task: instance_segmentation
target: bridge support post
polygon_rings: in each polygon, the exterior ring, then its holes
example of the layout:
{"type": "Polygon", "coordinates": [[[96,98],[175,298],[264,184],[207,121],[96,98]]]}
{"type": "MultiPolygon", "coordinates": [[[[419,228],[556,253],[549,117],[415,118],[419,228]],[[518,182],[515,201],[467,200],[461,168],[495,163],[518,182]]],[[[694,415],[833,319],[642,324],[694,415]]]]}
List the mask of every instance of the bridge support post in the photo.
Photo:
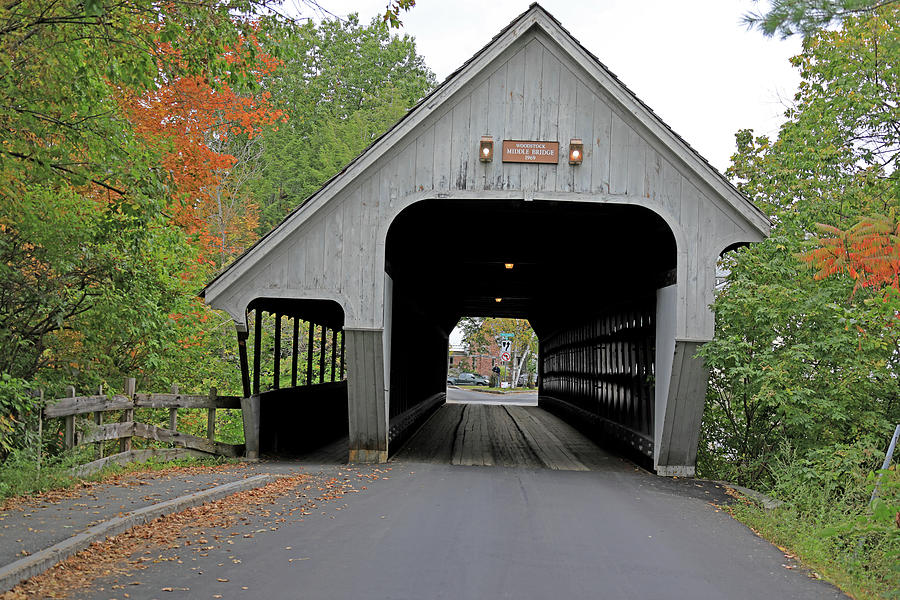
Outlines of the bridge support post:
{"type": "Polygon", "coordinates": [[[243,422],[245,441],[245,457],[254,460],[259,458],[260,444],[260,396],[256,394],[241,399],[242,418],[243,422]]]}
{"type": "Polygon", "coordinates": [[[658,475],[694,477],[697,450],[708,380],[708,370],[703,360],[694,356],[704,341],[678,339],[676,323],[676,309],[678,305],[678,285],[671,285],[657,290],[655,412],[654,417],[654,469],[658,475]]]}
{"type": "Polygon", "coordinates": [[[708,380],[708,370],[702,358],[695,357],[697,351],[704,342],[696,341],[675,340],[667,388],[661,391],[665,400],[665,405],[657,404],[657,415],[663,417],[658,430],[654,451],[654,467],[658,475],[694,477],[698,445],[708,380]]]}
{"type": "Polygon", "coordinates": [[[385,378],[386,366],[384,329],[344,329],[344,335],[346,340],[348,396],[349,446],[349,461],[357,463],[377,463],[386,462],[388,454],[388,398],[386,392],[385,378]]]}

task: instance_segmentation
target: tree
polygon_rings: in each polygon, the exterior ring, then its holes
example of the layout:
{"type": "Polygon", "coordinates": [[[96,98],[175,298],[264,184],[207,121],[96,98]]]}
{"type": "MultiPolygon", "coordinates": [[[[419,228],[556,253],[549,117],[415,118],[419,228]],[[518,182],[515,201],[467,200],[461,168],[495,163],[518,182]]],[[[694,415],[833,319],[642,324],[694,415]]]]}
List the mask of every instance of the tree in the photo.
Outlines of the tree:
{"type": "MultiPolygon", "coordinates": [[[[222,391],[239,388],[232,343],[217,347],[221,339],[208,335],[230,321],[205,307],[195,295],[214,265],[219,267],[255,239],[257,208],[248,192],[264,148],[260,133],[281,118],[269,99],[276,54],[289,51],[296,24],[278,15],[279,0],[173,0],[161,3],[149,0],[18,0],[0,5],[0,345],[5,349],[0,359],[0,437],[12,431],[26,386],[41,385],[54,395],[65,383],[87,388],[135,374],[150,386],[179,382],[185,389],[216,385],[222,391]]],[[[392,25],[413,2],[403,0],[388,5],[392,25]]],[[[5,452],[8,436],[0,444],[5,452]]]]}
{"type": "Polygon", "coordinates": [[[388,0],[385,13],[383,17],[384,22],[388,24],[392,28],[399,28],[402,24],[399,17],[401,11],[408,11],[416,5],[415,0],[388,0]]]}
{"type": "MultiPolygon", "coordinates": [[[[257,31],[273,3],[267,1],[221,2],[125,2],[93,0],[85,3],[25,0],[0,7],[0,180],[0,253],[3,257],[0,297],[0,342],[12,350],[0,362],[3,371],[28,380],[41,366],[62,364],[47,352],[49,334],[73,337],[75,346],[85,339],[75,328],[74,319],[86,320],[100,298],[114,294],[133,307],[154,282],[164,291],[189,270],[191,251],[178,231],[172,230],[167,212],[172,200],[169,172],[160,164],[164,148],[149,144],[138,134],[123,109],[122,97],[150,94],[166,81],[194,79],[237,87],[253,85],[252,75],[229,60],[225,51],[257,31]],[[133,289],[134,282],[143,282],[144,289],[133,289]]],[[[173,304],[156,305],[154,315],[166,322],[173,304]]]]}
{"type": "Polygon", "coordinates": [[[717,337],[700,351],[712,370],[700,452],[701,470],[754,485],[771,485],[785,445],[801,459],[848,442],[867,449],[879,445],[891,423],[900,420],[897,312],[900,308],[897,294],[883,291],[894,286],[898,198],[898,107],[896,101],[900,59],[897,22],[900,6],[894,4],[846,18],[841,31],[820,31],[804,39],[804,52],[792,60],[804,79],[775,142],[743,130],[737,134],[738,149],[728,173],[740,188],[770,215],[774,225],[772,238],[725,258],[730,276],[715,301],[717,337]]]}
{"type": "Polygon", "coordinates": [[[263,81],[264,88],[272,94],[272,103],[293,117],[262,139],[260,180],[254,186],[254,196],[261,208],[259,234],[266,233],[383,133],[434,85],[434,76],[417,53],[414,40],[408,36],[391,35],[387,26],[378,19],[363,27],[352,14],[346,21],[327,20],[318,25],[309,23],[294,31],[279,45],[290,50],[280,52],[284,66],[263,81]]]}
{"type": "Polygon", "coordinates": [[[463,331],[463,340],[470,353],[483,354],[489,352],[491,348],[498,348],[502,339],[508,339],[511,343],[510,351],[512,362],[510,375],[511,382],[514,387],[518,384],[519,377],[524,372],[530,375],[534,373],[536,364],[538,345],[537,337],[527,320],[507,318],[490,318],[467,317],[460,320],[459,325],[463,331]]]}
{"type": "Polygon", "coordinates": [[[747,13],[744,17],[744,22],[750,27],[756,27],[769,37],[778,33],[783,39],[798,33],[807,36],[815,35],[829,26],[864,13],[872,13],[881,7],[896,3],[897,0],[772,0],[768,12],[747,13]]]}
{"type": "MultiPolygon", "coordinates": [[[[833,226],[819,225],[820,230],[826,235],[813,240],[817,247],[799,255],[800,259],[817,269],[815,279],[847,274],[856,281],[854,292],[860,288],[890,288],[895,292],[900,292],[900,226],[893,219],[880,215],[873,215],[862,219],[846,231],[833,226]]],[[[884,299],[888,301],[892,297],[889,292],[884,299]]]]}
{"type": "Polygon", "coordinates": [[[247,73],[252,84],[236,87],[216,78],[211,81],[199,76],[178,77],[139,96],[126,97],[128,113],[142,139],[163,149],[163,165],[171,175],[174,200],[168,208],[173,220],[195,239],[201,258],[220,269],[255,239],[256,207],[249,196],[248,183],[256,174],[261,151],[260,135],[265,127],[285,121],[288,116],[272,106],[270,93],[259,89],[258,82],[275,71],[280,62],[261,50],[255,36],[239,40],[238,46],[226,50],[226,58],[234,69],[247,73]]]}
{"type": "Polygon", "coordinates": [[[268,0],[247,0],[240,2],[194,2],[178,0],[161,4],[147,0],[129,2],[94,0],[85,3],[54,1],[25,0],[4,5],[0,10],[0,97],[0,149],[15,170],[29,171],[32,179],[67,181],[79,186],[90,181],[112,192],[127,189],[130,195],[136,195],[139,182],[150,184],[153,173],[132,173],[126,168],[137,149],[129,145],[128,123],[120,118],[114,90],[123,89],[138,92],[153,89],[161,79],[177,76],[205,76],[222,78],[233,86],[247,79],[247,73],[230,67],[224,52],[257,27],[252,23],[275,4],[268,0]],[[247,15],[236,19],[235,10],[247,15]],[[162,54],[161,47],[173,50],[162,54]]]}

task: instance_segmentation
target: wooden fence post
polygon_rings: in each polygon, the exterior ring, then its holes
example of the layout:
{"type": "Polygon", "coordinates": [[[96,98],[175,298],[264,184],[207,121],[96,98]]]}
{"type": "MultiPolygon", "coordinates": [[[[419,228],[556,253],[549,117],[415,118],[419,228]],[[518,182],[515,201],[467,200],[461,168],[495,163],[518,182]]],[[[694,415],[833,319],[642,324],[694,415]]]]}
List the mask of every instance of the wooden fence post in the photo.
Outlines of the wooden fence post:
{"type": "MultiPolygon", "coordinates": [[[[66,450],[70,450],[74,448],[75,442],[75,415],[70,415],[65,417],[65,446],[66,450]]],[[[68,397],[74,398],[76,395],[74,386],[68,386],[66,388],[68,397]]]]}
{"type": "MultiPolygon", "coordinates": [[[[98,427],[102,426],[103,422],[103,415],[102,411],[96,411],[94,414],[94,421],[96,426],[98,427]]],[[[103,458],[104,454],[104,449],[102,440],[96,444],[96,458],[98,459],[103,458]]],[[[103,387],[101,384],[99,387],[98,394],[101,395],[103,394],[103,387]]]]}
{"type": "MultiPolygon", "coordinates": [[[[216,408],[208,408],[207,431],[207,437],[210,442],[215,442],[216,424],[216,408]]],[[[217,389],[211,386],[209,394],[211,402],[215,402],[217,395],[217,389]]]]}
{"type": "MultiPolygon", "coordinates": [[[[136,379],[130,377],[125,379],[124,388],[124,395],[131,399],[132,403],[134,401],[134,397],[136,385],[136,379]]],[[[120,452],[127,452],[132,450],[132,437],[130,436],[120,438],[120,452]]],[[[134,409],[130,408],[123,411],[121,422],[133,422],[134,418],[134,409]]]]}
{"type": "MultiPolygon", "coordinates": [[[[169,408],[169,428],[172,432],[177,430],[177,408],[169,408]]],[[[178,384],[173,384],[170,389],[170,393],[177,395],[179,392],[179,388],[178,384]]]]}

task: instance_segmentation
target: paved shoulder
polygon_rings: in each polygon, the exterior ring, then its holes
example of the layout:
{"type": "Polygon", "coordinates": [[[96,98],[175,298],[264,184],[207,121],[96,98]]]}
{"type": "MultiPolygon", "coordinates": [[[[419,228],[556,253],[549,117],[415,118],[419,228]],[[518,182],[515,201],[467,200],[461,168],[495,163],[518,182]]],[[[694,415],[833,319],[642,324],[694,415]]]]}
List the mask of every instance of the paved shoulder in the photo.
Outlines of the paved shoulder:
{"type": "Polygon", "coordinates": [[[40,572],[91,543],[162,515],[246,489],[263,485],[272,479],[271,471],[285,471],[284,465],[271,469],[271,465],[222,465],[217,467],[178,467],[157,471],[127,473],[102,483],[86,483],[76,488],[43,494],[32,498],[9,501],[0,509],[0,590],[7,589],[19,581],[40,572]]]}

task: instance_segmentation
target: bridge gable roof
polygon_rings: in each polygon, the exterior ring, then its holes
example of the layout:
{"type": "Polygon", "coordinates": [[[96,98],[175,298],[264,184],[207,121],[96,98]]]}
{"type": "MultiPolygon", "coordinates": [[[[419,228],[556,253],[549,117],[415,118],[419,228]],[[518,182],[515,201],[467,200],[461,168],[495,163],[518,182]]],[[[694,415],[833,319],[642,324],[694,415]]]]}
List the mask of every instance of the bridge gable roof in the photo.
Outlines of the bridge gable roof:
{"type": "MultiPolygon", "coordinates": [[[[687,167],[696,181],[713,191],[712,199],[725,204],[746,223],[747,229],[768,236],[770,224],[765,215],[742,194],[720,173],[667,125],[601,62],[572,36],[554,17],[535,2],[501,31],[487,44],[417,104],[400,120],[291,213],[279,224],[236,259],[206,285],[201,296],[213,287],[222,291],[249,271],[305,222],[411,135],[430,117],[445,111],[474,80],[486,72],[499,57],[526,36],[535,36],[537,30],[561,49],[568,60],[573,62],[591,77],[622,112],[630,116],[671,154],[687,167]]],[[[560,152],[565,151],[565,144],[561,143],[560,152]]]]}

